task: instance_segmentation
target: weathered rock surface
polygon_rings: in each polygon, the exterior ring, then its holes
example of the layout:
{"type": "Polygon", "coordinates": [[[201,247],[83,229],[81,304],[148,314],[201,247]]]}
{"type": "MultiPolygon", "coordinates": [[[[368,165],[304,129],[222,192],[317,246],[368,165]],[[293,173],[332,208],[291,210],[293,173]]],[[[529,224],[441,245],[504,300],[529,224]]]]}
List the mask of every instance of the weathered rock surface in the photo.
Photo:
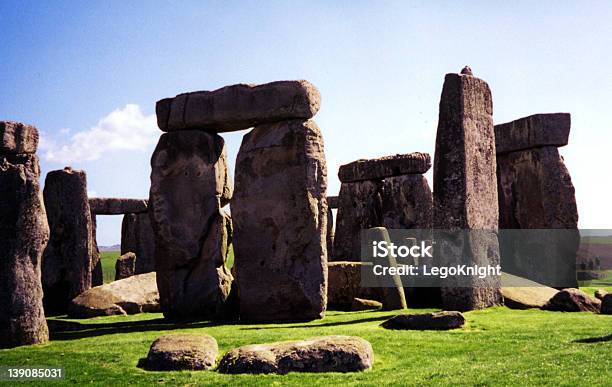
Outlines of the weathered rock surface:
{"type": "Polygon", "coordinates": [[[150,217],[155,236],[155,262],[161,305],[165,317],[173,319],[211,319],[222,318],[226,311],[226,302],[231,288],[232,276],[226,267],[227,247],[231,239],[231,219],[220,210],[220,203],[226,203],[232,197],[232,186],[228,171],[225,143],[220,136],[196,130],[170,132],[162,135],[151,159],[150,217]]]}
{"type": "MultiPolygon", "coordinates": [[[[504,240],[500,243],[503,268],[509,272],[553,287],[577,287],[576,272],[576,253],[579,247],[580,237],[577,227],[578,217],[574,188],[569,173],[556,147],[549,146],[542,147],[497,155],[497,171],[500,215],[499,226],[503,229],[569,229],[565,231],[552,231],[548,233],[537,232],[517,234],[515,240],[504,240]]],[[[503,236],[512,239],[514,234],[507,231],[503,236]]]]}
{"type": "MultiPolygon", "coordinates": [[[[379,276],[375,278],[378,286],[377,290],[381,296],[381,299],[384,309],[389,310],[405,309],[407,306],[401,276],[397,275],[388,275],[386,276],[379,276]]],[[[368,237],[371,239],[365,243],[370,247],[372,241],[386,241],[390,244],[391,240],[388,231],[383,227],[376,227],[369,230],[368,237]]],[[[390,253],[384,258],[380,258],[380,262],[383,266],[390,267],[397,267],[398,265],[397,260],[390,253]]]]}
{"type": "Polygon", "coordinates": [[[600,301],[592,298],[582,291],[574,288],[570,288],[568,289],[564,289],[555,294],[542,309],[551,311],[574,312],[592,312],[597,313],[600,309],[600,301]]]}
{"type": "Polygon", "coordinates": [[[383,308],[383,304],[382,303],[378,301],[358,298],[353,298],[351,306],[351,311],[355,311],[378,310],[383,308]]]}
{"type": "Polygon", "coordinates": [[[570,131],[571,121],[570,113],[551,113],[549,114],[537,114],[515,120],[507,123],[495,125],[495,133],[496,151],[498,154],[545,146],[561,147],[567,145],[570,131]]]}
{"type": "Polygon", "coordinates": [[[383,181],[382,192],[382,225],[388,229],[431,229],[433,221],[433,200],[432,193],[426,178],[421,175],[403,175],[387,178],[383,181]]]}
{"type": "Polygon", "coordinates": [[[362,159],[340,166],[338,174],[340,181],[344,183],[368,180],[377,180],[395,176],[411,174],[422,174],[428,171],[431,166],[431,160],[430,155],[426,153],[415,152],[407,154],[400,154],[373,159],[362,159]]]}
{"type": "Polygon", "coordinates": [[[235,265],[240,293],[240,319],[260,321],[286,321],[309,320],[323,317],[326,306],[326,290],[327,286],[326,251],[327,210],[326,195],[327,179],[323,140],[319,129],[313,121],[293,120],[258,126],[244,136],[236,162],[236,190],[231,205],[235,229],[234,241],[235,265]]]}
{"type": "Polygon", "coordinates": [[[135,213],[146,213],[148,210],[148,199],[136,199],[114,198],[90,198],[89,203],[92,213],[100,215],[117,215],[135,213]]]}
{"type": "Polygon", "coordinates": [[[88,318],[100,316],[134,314],[146,312],[160,312],[159,295],[156,282],[156,274],[154,272],[133,276],[89,289],[76,297],[71,301],[67,311],[70,318],[88,318]]]}
{"type": "Polygon", "coordinates": [[[0,154],[3,155],[30,154],[34,154],[37,149],[39,138],[38,130],[34,126],[12,121],[0,121],[0,154]]]}
{"type": "Polygon", "coordinates": [[[135,271],[137,257],[133,252],[128,252],[121,255],[117,260],[115,266],[115,281],[127,278],[132,276],[136,274],[135,271]]]}
{"type": "Polygon", "coordinates": [[[214,367],[218,351],[218,345],[215,339],[211,336],[204,334],[195,335],[193,334],[168,334],[160,337],[153,342],[151,346],[146,359],[139,365],[148,370],[155,371],[198,370],[208,370],[214,367]]]}
{"type": "Polygon", "coordinates": [[[371,344],[362,338],[347,336],[324,336],[301,341],[283,342],[269,344],[249,345],[231,350],[224,355],[220,362],[218,370],[222,373],[231,374],[254,373],[272,373],[285,374],[291,372],[353,372],[365,370],[371,368],[374,356],[371,344]]]}
{"type": "Polygon", "coordinates": [[[612,314],[612,294],[607,294],[605,295],[604,295],[601,301],[600,312],[602,314],[612,314]]]}
{"type": "Polygon", "coordinates": [[[382,223],[382,181],[373,181],[364,181],[341,184],[335,230],[334,239],[333,259],[337,261],[359,261],[361,246],[359,237],[361,230],[380,226],[382,223]]]}
{"type": "Polygon", "coordinates": [[[155,251],[155,237],[148,213],[142,213],[140,214],[127,214],[123,216],[121,235],[121,253],[134,252],[137,258],[135,268],[135,273],[140,274],[150,272],[155,270],[155,263],[154,259],[155,251]]]}
{"type": "MultiPolygon", "coordinates": [[[[434,228],[445,230],[486,230],[471,234],[468,241],[452,241],[450,237],[436,246],[436,252],[444,250],[446,254],[436,254],[437,264],[444,265],[456,262],[462,257],[468,257],[468,264],[499,265],[499,249],[497,237],[498,219],[498,207],[495,142],[492,114],[492,98],[488,83],[471,75],[447,74],[441,95],[434,164],[434,228]]],[[[472,278],[470,284],[463,287],[455,286],[449,281],[450,286],[440,288],[444,310],[470,310],[488,307],[502,303],[499,278],[488,277],[484,279],[472,278]]]]}
{"type": "Polygon", "coordinates": [[[328,196],[327,198],[328,204],[328,208],[333,209],[337,209],[338,207],[338,196],[328,196]]]}
{"type": "MultiPolygon", "coordinates": [[[[39,185],[40,172],[37,157],[33,155],[5,156],[1,154],[4,150],[0,150],[0,302],[0,348],[8,348],[24,345],[43,343],[47,341],[49,336],[43,308],[43,294],[41,282],[41,257],[49,238],[49,231],[44,204],[39,185]]],[[[5,142],[3,133],[3,149],[5,142]]]]}
{"type": "Polygon", "coordinates": [[[382,328],[391,329],[418,330],[447,330],[461,328],[465,323],[465,319],[462,313],[455,311],[442,311],[442,312],[419,314],[404,314],[395,316],[381,324],[382,328]]]}
{"type": "Polygon", "coordinates": [[[214,91],[203,91],[181,94],[173,98],[168,98],[158,101],[156,107],[157,119],[159,128],[164,131],[171,131],[187,129],[199,129],[214,132],[220,132],[240,130],[263,124],[290,119],[308,119],[314,116],[320,108],[320,93],[310,82],[302,81],[281,81],[258,85],[239,84],[225,87],[214,91]]]}
{"type": "Polygon", "coordinates": [[[43,285],[45,310],[47,314],[64,313],[71,299],[91,288],[92,282],[92,263],[97,252],[93,239],[93,228],[90,209],[87,197],[87,182],[85,172],[68,168],[49,172],[45,178],[44,199],[50,231],[50,239],[44,254],[42,269],[42,281],[43,285]]]}
{"type": "Polygon", "coordinates": [[[92,251],[92,267],[91,272],[92,282],[92,286],[99,286],[103,284],[103,273],[102,266],[100,258],[100,254],[97,242],[97,220],[95,214],[91,213],[92,231],[92,242],[93,246],[92,251]]]}
{"type": "Polygon", "coordinates": [[[595,298],[600,299],[598,300],[603,301],[603,299],[608,292],[602,289],[598,289],[594,294],[595,298]]]}
{"type": "Polygon", "coordinates": [[[328,283],[327,296],[328,306],[341,309],[350,309],[353,299],[357,298],[381,301],[380,294],[376,288],[366,287],[361,286],[361,273],[362,267],[365,263],[359,262],[338,261],[327,263],[328,273],[328,283]]]}
{"type": "Polygon", "coordinates": [[[502,286],[501,290],[505,305],[512,309],[518,309],[541,308],[554,296],[559,292],[556,289],[522,278],[505,273],[502,273],[502,286]]]}

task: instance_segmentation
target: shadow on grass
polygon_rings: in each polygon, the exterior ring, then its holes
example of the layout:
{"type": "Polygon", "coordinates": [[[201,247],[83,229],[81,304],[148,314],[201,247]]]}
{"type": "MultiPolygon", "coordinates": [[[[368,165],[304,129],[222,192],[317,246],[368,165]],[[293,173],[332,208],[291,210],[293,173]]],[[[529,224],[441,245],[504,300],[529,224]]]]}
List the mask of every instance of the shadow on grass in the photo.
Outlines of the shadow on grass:
{"type": "Polygon", "coordinates": [[[152,320],[108,323],[99,323],[85,324],[77,322],[60,320],[47,320],[51,340],[71,340],[120,333],[127,333],[151,331],[209,327],[221,325],[230,325],[234,323],[212,322],[209,321],[185,323],[169,321],[162,318],[150,319],[152,320]]]}
{"type": "Polygon", "coordinates": [[[574,340],[573,342],[578,343],[596,343],[601,342],[612,341],[612,334],[609,334],[611,335],[596,337],[592,337],[574,340]]]}
{"type": "MultiPolygon", "coordinates": [[[[336,326],[349,325],[370,322],[386,320],[396,315],[398,313],[393,313],[388,315],[382,316],[373,317],[357,319],[346,321],[330,322],[318,324],[311,324],[295,325],[281,326],[270,324],[273,326],[265,326],[247,327],[239,328],[242,330],[252,330],[275,329],[305,328],[316,328],[336,326]]],[[[363,311],[358,314],[362,315],[363,311]]]]}

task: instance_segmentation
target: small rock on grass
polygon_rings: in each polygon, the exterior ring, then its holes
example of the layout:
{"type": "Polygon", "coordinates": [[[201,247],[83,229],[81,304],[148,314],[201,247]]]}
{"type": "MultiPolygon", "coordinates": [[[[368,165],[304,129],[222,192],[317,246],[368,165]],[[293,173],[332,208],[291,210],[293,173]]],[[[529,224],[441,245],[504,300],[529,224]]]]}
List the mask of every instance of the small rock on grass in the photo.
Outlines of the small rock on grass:
{"type": "Polygon", "coordinates": [[[378,301],[366,299],[357,298],[353,298],[351,306],[351,311],[355,311],[378,310],[382,308],[382,303],[378,301]]]}
{"type": "Polygon", "coordinates": [[[462,327],[465,323],[465,318],[462,313],[455,311],[442,311],[442,312],[419,314],[403,314],[395,316],[381,324],[382,327],[386,329],[409,330],[448,330],[462,327]]]}
{"type": "Polygon", "coordinates": [[[147,370],[156,371],[191,370],[208,370],[214,367],[216,358],[218,353],[218,346],[216,340],[211,336],[204,334],[197,335],[187,334],[171,334],[162,336],[157,339],[152,343],[147,357],[139,362],[139,366],[147,370]]]}
{"type": "Polygon", "coordinates": [[[289,372],[355,372],[371,368],[373,361],[373,352],[371,344],[367,341],[359,337],[349,336],[322,336],[301,341],[283,342],[243,346],[229,351],[225,354],[219,364],[218,371],[227,374],[236,374],[249,373],[253,374],[268,373],[285,374],[289,372]]]}

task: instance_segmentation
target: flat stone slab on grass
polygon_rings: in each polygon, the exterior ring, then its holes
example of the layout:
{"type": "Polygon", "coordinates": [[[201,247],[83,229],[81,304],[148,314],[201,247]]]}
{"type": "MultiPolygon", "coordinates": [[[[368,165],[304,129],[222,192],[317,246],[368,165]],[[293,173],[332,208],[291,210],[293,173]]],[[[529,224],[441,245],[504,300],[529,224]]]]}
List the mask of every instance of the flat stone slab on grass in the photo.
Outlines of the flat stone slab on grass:
{"type": "Polygon", "coordinates": [[[202,91],[180,94],[173,98],[162,99],[156,103],[156,110],[158,127],[164,131],[171,131],[189,129],[198,129],[213,132],[224,132],[245,129],[262,124],[275,122],[291,119],[309,119],[316,114],[320,106],[320,94],[314,85],[304,80],[278,81],[260,85],[240,84],[228,86],[212,91],[202,91]]]}
{"type": "Polygon", "coordinates": [[[386,329],[403,330],[447,330],[461,328],[465,323],[465,318],[462,313],[455,311],[444,311],[440,312],[419,314],[403,314],[395,316],[381,324],[382,327],[386,329]]]}
{"type": "Polygon", "coordinates": [[[159,297],[156,280],[156,272],[146,273],[147,274],[136,275],[87,290],[72,300],[68,308],[68,315],[72,318],[88,318],[100,316],[134,314],[146,312],[160,312],[159,297]]]}
{"type": "Polygon", "coordinates": [[[154,371],[195,370],[208,370],[214,367],[216,358],[218,353],[218,345],[215,339],[211,336],[204,334],[197,335],[191,334],[168,334],[160,337],[153,342],[151,346],[146,359],[141,359],[139,366],[145,369],[154,371]]]}
{"type": "Polygon", "coordinates": [[[426,153],[414,152],[407,154],[400,154],[373,159],[362,159],[340,166],[338,175],[341,182],[353,182],[357,181],[382,179],[389,177],[410,174],[422,174],[428,171],[431,167],[431,156],[426,153]]]}
{"type": "Polygon", "coordinates": [[[502,273],[502,286],[501,291],[504,298],[504,304],[511,309],[519,309],[540,308],[544,306],[554,295],[558,293],[558,290],[524,278],[505,273],[502,273]]]}
{"type": "Polygon", "coordinates": [[[581,312],[583,311],[596,313],[600,311],[600,307],[601,301],[592,298],[582,291],[574,288],[568,288],[560,291],[548,301],[548,302],[542,309],[551,311],[574,312],[581,312]]]}
{"type": "Polygon", "coordinates": [[[260,373],[272,373],[285,374],[289,372],[356,372],[371,368],[373,361],[373,352],[371,344],[367,341],[359,337],[349,336],[323,336],[301,341],[282,342],[267,344],[249,345],[230,350],[223,357],[219,364],[218,371],[225,374],[260,373]]]}
{"type": "Polygon", "coordinates": [[[544,146],[552,146],[561,147],[567,145],[568,141],[571,123],[571,118],[569,113],[551,113],[547,114],[537,114],[515,120],[507,123],[495,125],[495,133],[496,151],[498,154],[544,146]]]}

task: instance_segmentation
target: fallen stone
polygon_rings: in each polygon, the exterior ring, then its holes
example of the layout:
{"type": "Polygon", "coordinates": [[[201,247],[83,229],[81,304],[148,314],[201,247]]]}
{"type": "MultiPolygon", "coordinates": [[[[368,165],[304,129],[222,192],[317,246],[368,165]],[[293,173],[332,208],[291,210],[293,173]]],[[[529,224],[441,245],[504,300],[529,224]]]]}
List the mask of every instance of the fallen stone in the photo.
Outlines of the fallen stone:
{"type": "MultiPolygon", "coordinates": [[[[407,306],[401,276],[397,275],[389,275],[387,276],[377,276],[375,280],[378,286],[377,290],[380,294],[384,310],[391,310],[406,309],[407,306]]],[[[388,243],[392,243],[388,231],[383,227],[376,227],[370,229],[368,235],[372,239],[366,242],[367,245],[371,245],[371,241],[385,241],[388,243]]],[[[396,258],[389,252],[386,257],[382,258],[379,263],[387,267],[399,267],[396,258]]]]}
{"type": "Polygon", "coordinates": [[[231,234],[231,218],[220,210],[221,203],[228,202],[232,195],[232,186],[227,167],[226,145],[220,136],[196,130],[189,130],[162,134],[151,159],[150,217],[155,236],[155,263],[162,310],[166,318],[178,320],[211,319],[223,319],[227,311],[226,304],[233,278],[225,265],[231,234]]]}
{"type": "Polygon", "coordinates": [[[338,174],[340,181],[344,183],[368,180],[373,180],[382,179],[395,176],[411,174],[422,174],[428,171],[431,166],[431,160],[430,155],[426,153],[415,152],[407,154],[399,154],[392,156],[387,156],[375,159],[362,159],[340,166],[338,174]]]}
{"type": "Polygon", "coordinates": [[[378,310],[383,308],[383,304],[382,303],[378,301],[358,298],[353,298],[351,306],[351,311],[355,311],[378,310]]]}
{"type": "Polygon", "coordinates": [[[39,138],[38,130],[34,126],[12,121],[0,121],[0,155],[17,154],[36,154],[39,138]]]}
{"type": "Polygon", "coordinates": [[[612,314],[612,294],[609,293],[604,295],[601,301],[600,312],[602,314],[612,314]]]}
{"type": "Polygon", "coordinates": [[[193,334],[168,334],[160,337],[153,342],[151,346],[146,359],[139,365],[146,369],[151,371],[208,370],[214,367],[218,351],[218,345],[215,339],[211,336],[204,334],[195,335],[193,334]]]}
{"type": "Polygon", "coordinates": [[[266,373],[286,374],[290,372],[354,372],[361,371],[371,368],[374,356],[371,344],[362,338],[347,336],[324,336],[301,341],[283,342],[269,344],[249,345],[231,350],[224,355],[219,364],[218,371],[227,374],[238,374],[249,373],[253,374],[266,373]]]}
{"type": "Polygon", "coordinates": [[[90,198],[89,203],[92,213],[100,215],[117,215],[135,213],[146,213],[148,210],[148,200],[144,199],[134,199],[112,198],[90,198]]]}
{"type": "Polygon", "coordinates": [[[115,281],[127,278],[132,276],[136,274],[135,271],[137,256],[131,252],[127,252],[119,257],[116,262],[115,267],[115,281]]]}
{"type": "Polygon", "coordinates": [[[512,273],[552,287],[574,287],[578,285],[576,275],[576,255],[580,241],[580,235],[577,229],[578,215],[574,187],[569,173],[556,147],[549,146],[497,155],[497,170],[499,205],[499,228],[504,229],[517,229],[556,230],[548,232],[520,232],[506,231],[501,234],[500,241],[502,267],[512,273]]]}
{"type": "Polygon", "coordinates": [[[559,290],[522,278],[505,273],[502,273],[502,286],[501,290],[505,305],[512,309],[542,308],[559,290]]]}
{"type": "Polygon", "coordinates": [[[336,225],[334,237],[333,260],[338,261],[359,261],[361,256],[361,245],[359,237],[362,230],[380,226],[382,222],[382,181],[358,181],[360,182],[342,183],[338,200],[338,208],[336,218],[336,225]]]}
{"type": "Polygon", "coordinates": [[[570,113],[551,113],[549,114],[537,114],[515,120],[507,123],[495,125],[495,135],[496,151],[498,154],[545,146],[561,147],[567,145],[570,131],[571,121],[570,113]]]}
{"type": "MultiPolygon", "coordinates": [[[[495,266],[499,264],[499,248],[497,235],[499,211],[498,207],[495,142],[492,114],[492,98],[488,83],[472,75],[446,74],[440,104],[434,165],[434,228],[442,230],[483,230],[469,233],[470,242],[448,237],[436,245],[435,252],[444,251],[446,254],[435,254],[436,266],[447,266],[460,261],[469,265],[474,264],[495,266]]],[[[500,279],[495,277],[479,278],[470,277],[459,285],[450,279],[445,280],[448,285],[441,288],[441,296],[444,309],[461,311],[479,309],[501,304],[500,279]]]]}
{"type": "Polygon", "coordinates": [[[236,162],[236,188],[231,207],[235,230],[233,241],[236,273],[240,292],[240,319],[254,321],[303,321],[322,318],[326,307],[326,243],[327,217],[326,190],[327,184],[326,165],[322,135],[314,121],[292,120],[256,127],[244,136],[236,162]]]}
{"type": "Polygon", "coordinates": [[[3,156],[0,151],[0,309],[0,348],[11,348],[17,346],[44,343],[48,341],[49,335],[43,308],[43,292],[41,282],[41,257],[49,238],[49,230],[42,196],[40,190],[39,181],[40,173],[38,159],[35,155],[22,155],[18,157],[3,156]]]}
{"type": "Polygon", "coordinates": [[[598,289],[594,294],[595,298],[600,299],[598,300],[603,301],[603,299],[608,292],[602,289],[598,289]]]}
{"type": "Polygon", "coordinates": [[[433,200],[432,193],[426,178],[421,175],[403,175],[387,178],[383,181],[382,190],[382,225],[388,229],[431,229],[433,221],[433,200]]]}
{"type": "Polygon", "coordinates": [[[138,214],[127,214],[123,217],[121,233],[121,255],[131,251],[136,255],[137,259],[135,265],[135,274],[140,274],[155,271],[155,263],[154,259],[155,251],[155,237],[148,212],[138,214]]]}
{"type": "Polygon", "coordinates": [[[574,312],[592,312],[596,313],[599,312],[601,301],[592,298],[578,289],[570,288],[568,289],[564,289],[555,294],[542,309],[551,311],[574,312]]]}
{"type": "Polygon", "coordinates": [[[320,108],[320,93],[310,82],[302,81],[281,81],[258,85],[239,84],[225,87],[214,91],[203,91],[180,94],[173,98],[168,98],[158,101],[156,107],[157,120],[159,128],[164,131],[171,131],[189,129],[199,129],[214,132],[223,132],[240,130],[263,124],[292,119],[308,119],[314,116],[320,108]]]}
{"type": "Polygon", "coordinates": [[[92,263],[97,252],[93,237],[93,225],[87,197],[87,182],[85,172],[67,167],[62,170],[51,171],[46,175],[44,191],[44,199],[50,231],[50,239],[42,260],[42,281],[44,293],[45,312],[49,314],[64,313],[70,301],[78,295],[91,288],[92,282],[92,263]]]}
{"type": "Polygon", "coordinates": [[[442,311],[442,312],[419,314],[404,314],[395,316],[381,324],[382,327],[386,329],[413,330],[447,330],[461,328],[465,323],[465,319],[462,313],[455,311],[442,311]]]}
{"type": "Polygon", "coordinates": [[[67,311],[70,318],[88,318],[101,316],[135,314],[149,312],[160,312],[159,297],[156,280],[156,273],[152,272],[133,276],[89,289],[76,297],[71,301],[67,311]]]}

